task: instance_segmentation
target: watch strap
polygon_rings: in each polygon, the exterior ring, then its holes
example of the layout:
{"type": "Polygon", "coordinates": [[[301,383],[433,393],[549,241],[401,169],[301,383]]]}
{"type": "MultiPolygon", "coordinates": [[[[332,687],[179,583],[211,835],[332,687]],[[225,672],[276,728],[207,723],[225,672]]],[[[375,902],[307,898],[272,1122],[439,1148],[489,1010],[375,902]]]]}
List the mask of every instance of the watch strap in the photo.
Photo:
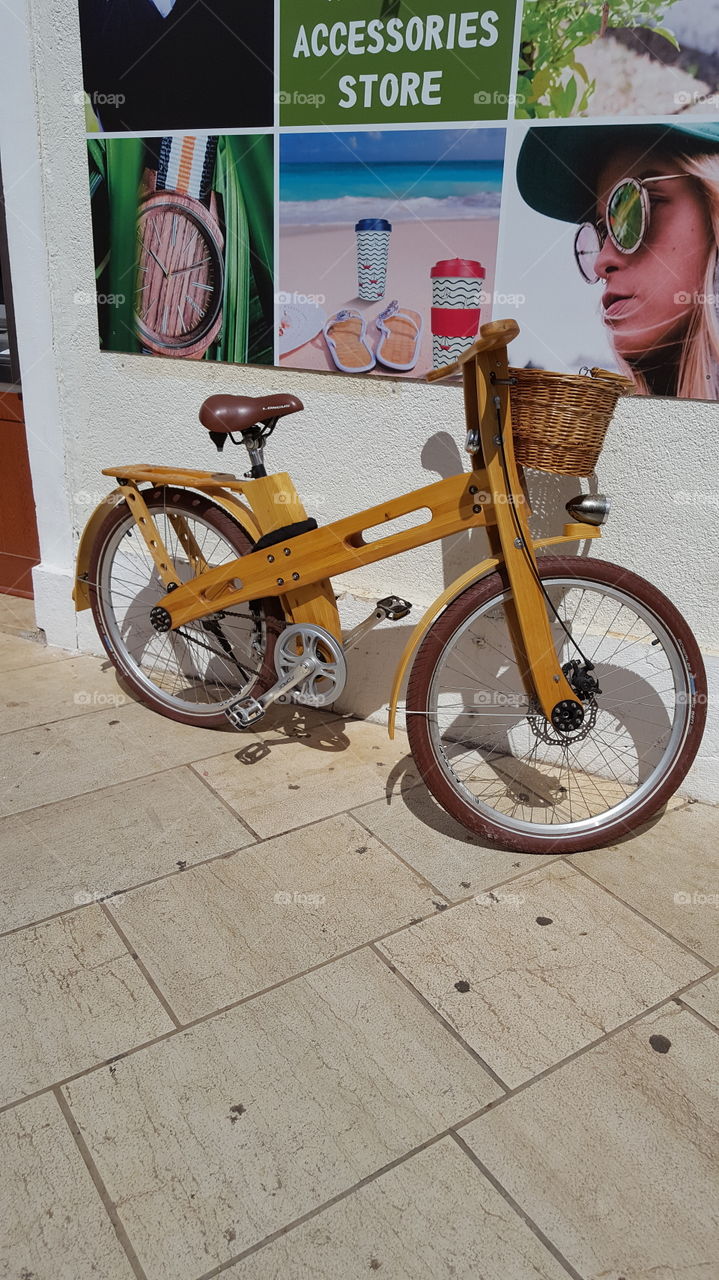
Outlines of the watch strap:
{"type": "Polygon", "coordinates": [[[197,137],[189,135],[172,135],[161,138],[156,189],[179,192],[201,200],[207,200],[210,193],[218,140],[214,137],[197,137]]]}

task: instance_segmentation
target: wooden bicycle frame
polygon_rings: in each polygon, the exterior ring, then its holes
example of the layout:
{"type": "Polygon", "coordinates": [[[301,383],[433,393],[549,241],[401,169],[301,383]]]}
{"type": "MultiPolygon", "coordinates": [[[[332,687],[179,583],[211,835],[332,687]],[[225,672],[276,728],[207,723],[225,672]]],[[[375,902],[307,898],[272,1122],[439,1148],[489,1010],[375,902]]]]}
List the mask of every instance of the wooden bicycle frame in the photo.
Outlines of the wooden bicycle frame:
{"type": "MultiPolygon", "coordinates": [[[[247,481],[223,474],[148,466],[110,467],[102,473],[116,478],[120,487],[109,501],[127,501],[168,593],[158,604],[168,612],[172,629],[243,603],[267,597],[279,597],[289,622],[320,625],[342,642],[342,631],[331,582],[332,577],[471,528],[486,527],[493,556],[487,564],[504,566],[512,595],[506,606],[512,643],[527,694],[536,698],[548,720],[559,701],[580,702],[565,678],[553,641],[545,598],[535,571],[535,546],[599,536],[599,530],[589,525],[565,525],[563,536],[534,544],[528,524],[528,506],[513,450],[507,345],[519,330],[514,321],[500,321],[482,327],[482,336],[456,364],[429,374],[430,381],[462,369],[471,471],[432,484],[298,536],[289,536],[219,567],[208,570],[183,518],[173,514],[172,525],[197,576],[177,587],[179,579],[139,487],[143,483],[196,489],[212,497],[244,526],[253,541],[308,518],[291,478],[286,472],[247,481]],[[368,540],[365,535],[400,517],[427,511],[428,519],[414,526],[368,540]]],[[[79,571],[75,595],[77,609],[88,605],[87,585],[79,571]]],[[[82,539],[88,547],[104,513],[100,507],[82,539]]],[[[434,618],[446,593],[428,613],[434,618]]]]}

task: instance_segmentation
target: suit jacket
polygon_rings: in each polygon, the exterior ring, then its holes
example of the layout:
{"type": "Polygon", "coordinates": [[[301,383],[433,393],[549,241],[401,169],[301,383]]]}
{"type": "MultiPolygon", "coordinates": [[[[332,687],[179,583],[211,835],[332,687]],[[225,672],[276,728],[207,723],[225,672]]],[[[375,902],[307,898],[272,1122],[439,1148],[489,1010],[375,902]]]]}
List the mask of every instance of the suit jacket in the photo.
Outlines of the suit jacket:
{"type": "Polygon", "coordinates": [[[149,130],[186,131],[201,129],[217,131],[240,127],[267,127],[273,124],[274,80],[273,68],[274,0],[179,0],[165,19],[150,0],[79,0],[84,86],[104,130],[142,133],[149,130]]]}

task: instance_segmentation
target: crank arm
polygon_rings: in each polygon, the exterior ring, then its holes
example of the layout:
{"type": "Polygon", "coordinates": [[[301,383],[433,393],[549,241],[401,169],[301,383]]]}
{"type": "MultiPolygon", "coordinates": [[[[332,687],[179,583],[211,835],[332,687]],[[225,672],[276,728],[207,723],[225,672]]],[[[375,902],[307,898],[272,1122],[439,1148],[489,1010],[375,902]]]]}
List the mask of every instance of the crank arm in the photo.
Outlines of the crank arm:
{"type": "Polygon", "coordinates": [[[225,709],[225,715],[235,729],[246,729],[261,719],[270,705],[287,694],[295,687],[313,674],[317,667],[314,659],[306,658],[289,673],[280,679],[257,699],[251,696],[242,696],[229,703],[225,709]]]}

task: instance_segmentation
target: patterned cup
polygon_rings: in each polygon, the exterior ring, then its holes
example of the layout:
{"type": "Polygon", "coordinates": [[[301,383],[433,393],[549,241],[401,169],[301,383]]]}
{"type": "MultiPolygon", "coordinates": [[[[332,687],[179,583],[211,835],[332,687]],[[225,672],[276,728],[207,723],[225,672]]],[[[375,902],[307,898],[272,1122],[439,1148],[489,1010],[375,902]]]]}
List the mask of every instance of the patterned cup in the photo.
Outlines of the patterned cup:
{"type": "Polygon", "coordinates": [[[386,285],[389,244],[392,227],[390,223],[384,219],[363,219],[356,224],[358,277],[358,297],[366,301],[375,301],[384,297],[386,285]]]}
{"type": "Polygon", "coordinates": [[[433,343],[433,367],[438,368],[452,363],[471,346],[479,331],[482,298],[486,271],[477,260],[452,259],[439,261],[431,270],[433,290],[432,325],[433,343]]]}

